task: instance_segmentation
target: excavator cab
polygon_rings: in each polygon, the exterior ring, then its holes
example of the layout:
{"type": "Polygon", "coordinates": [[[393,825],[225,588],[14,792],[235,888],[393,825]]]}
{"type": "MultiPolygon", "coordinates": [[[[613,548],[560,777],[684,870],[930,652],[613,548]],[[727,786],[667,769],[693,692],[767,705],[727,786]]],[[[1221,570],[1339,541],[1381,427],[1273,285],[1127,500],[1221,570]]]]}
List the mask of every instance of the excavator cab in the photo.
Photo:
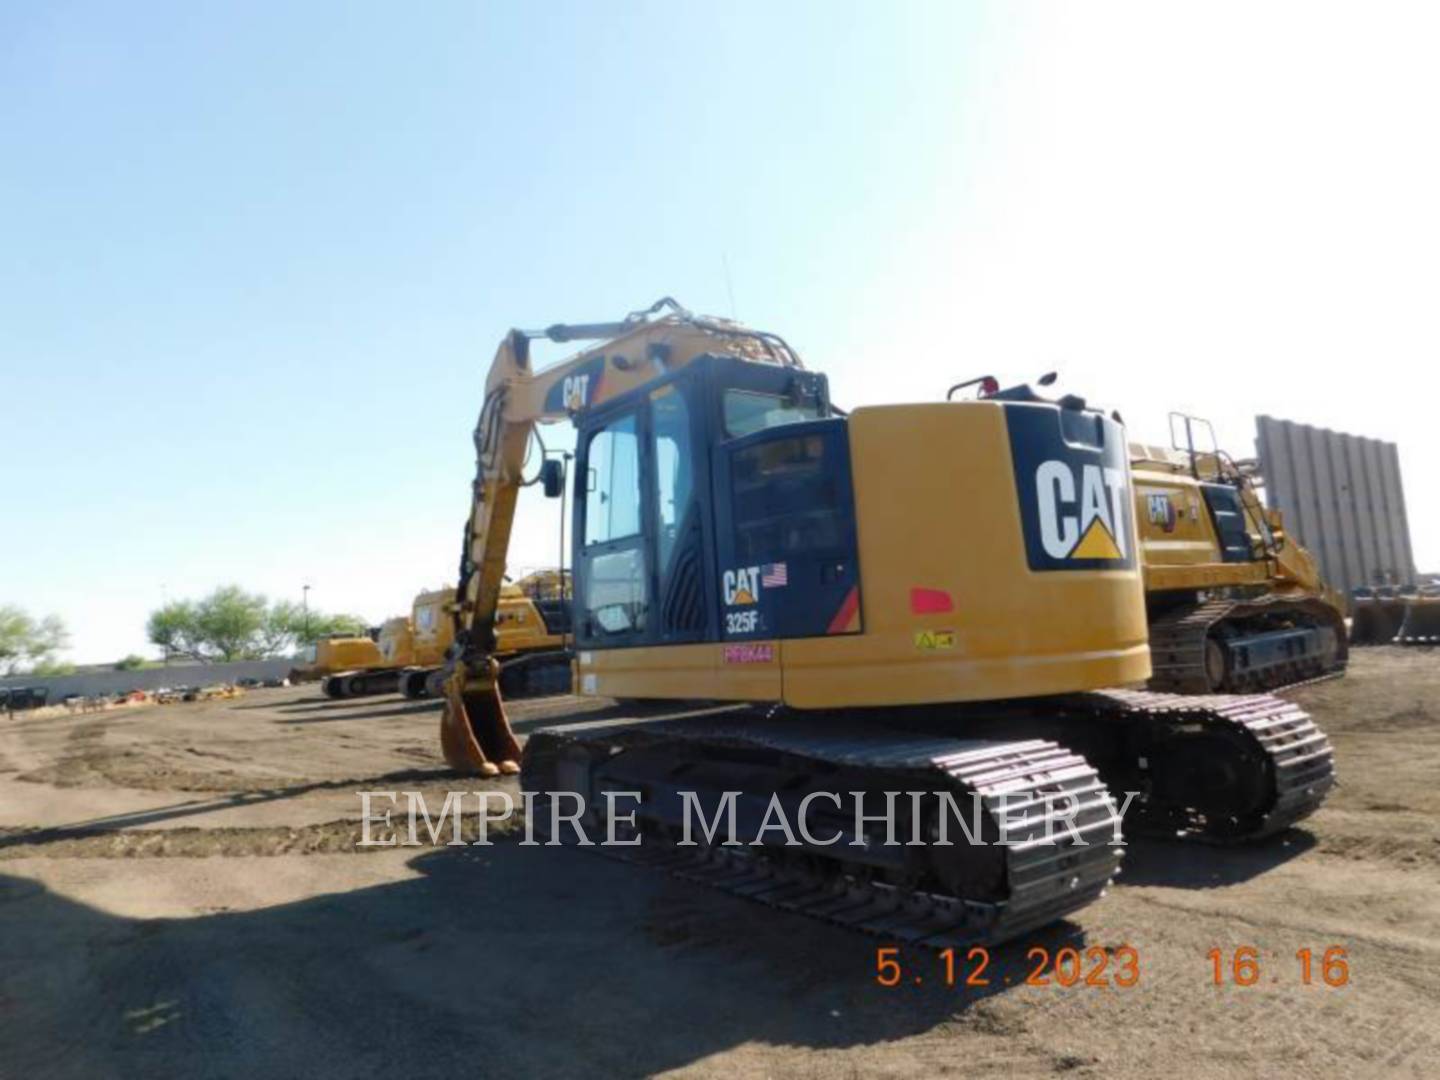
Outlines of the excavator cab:
{"type": "Polygon", "coordinates": [[[673,374],[579,416],[574,501],[575,632],[577,649],[609,649],[697,642],[783,629],[793,633],[824,632],[812,611],[839,605],[856,580],[853,516],[841,502],[850,489],[844,421],[831,418],[824,376],[716,356],[702,358],[673,374]],[[813,568],[819,592],[807,594],[808,612],[780,606],[766,610],[772,625],[759,619],[760,580],[732,571],[720,591],[710,585],[726,575],[713,569],[758,565],[763,551],[769,576],[813,568]],[[736,499],[715,499],[713,493],[734,491],[736,499]]]}

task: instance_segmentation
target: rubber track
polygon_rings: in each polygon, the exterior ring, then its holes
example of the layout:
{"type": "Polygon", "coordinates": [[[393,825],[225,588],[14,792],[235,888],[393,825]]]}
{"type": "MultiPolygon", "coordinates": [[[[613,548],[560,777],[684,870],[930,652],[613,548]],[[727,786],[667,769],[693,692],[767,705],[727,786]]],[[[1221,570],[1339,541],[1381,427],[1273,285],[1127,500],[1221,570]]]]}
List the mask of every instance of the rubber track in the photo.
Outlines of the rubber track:
{"type": "MultiPolygon", "coordinates": [[[[1212,693],[1205,665],[1205,646],[1211,629],[1227,619],[1259,613],[1267,606],[1295,605],[1296,601],[1285,596],[1245,601],[1218,599],[1156,619],[1150,626],[1150,646],[1152,658],[1152,676],[1147,685],[1151,691],[1197,695],[1212,693]]],[[[1319,670],[1312,664],[1290,670],[1280,669],[1275,680],[1266,684],[1244,688],[1248,690],[1272,690],[1308,682],[1323,676],[1342,674],[1347,663],[1342,655],[1330,669],[1319,670]]],[[[1337,636],[1337,648],[1343,650],[1347,642],[1337,636]]]]}
{"type": "Polygon", "coordinates": [[[1175,695],[1148,691],[1108,690],[1085,695],[1105,718],[1117,724],[1158,723],[1192,724],[1197,721],[1244,731],[1266,760],[1271,791],[1267,794],[1267,810],[1242,832],[1231,832],[1223,824],[1207,822],[1200,814],[1188,814],[1178,822],[1168,816],[1160,823],[1144,814],[1127,814],[1127,831],[1163,834],[1219,843],[1247,842],[1273,835],[1315,812],[1335,783],[1334,752],[1327,736],[1300,706],[1275,695],[1175,695]]]}
{"type": "MultiPolygon", "coordinates": [[[[850,929],[935,948],[1005,941],[1057,920],[1101,898],[1119,867],[1124,848],[1111,844],[1119,825],[1115,804],[1093,768],[1083,758],[1050,741],[985,742],[906,734],[841,722],[805,725],[790,721],[761,721],[747,724],[703,725],[661,731],[663,724],[599,731],[592,741],[629,746],[675,737],[700,744],[758,747],[845,767],[866,767],[915,774],[932,791],[938,776],[963,792],[978,792],[988,813],[1016,842],[1005,846],[1010,896],[1004,902],[984,902],[899,887],[869,879],[863,867],[847,872],[839,860],[811,859],[802,863],[770,858],[749,847],[678,847],[646,832],[635,847],[596,845],[590,850],[629,862],[654,866],[682,878],[772,907],[805,915],[850,929]],[[1074,843],[1056,812],[1070,797],[1079,801],[1074,823],[1085,843],[1074,843]]],[[[571,743],[592,740],[578,725],[531,735],[571,743]]]]}

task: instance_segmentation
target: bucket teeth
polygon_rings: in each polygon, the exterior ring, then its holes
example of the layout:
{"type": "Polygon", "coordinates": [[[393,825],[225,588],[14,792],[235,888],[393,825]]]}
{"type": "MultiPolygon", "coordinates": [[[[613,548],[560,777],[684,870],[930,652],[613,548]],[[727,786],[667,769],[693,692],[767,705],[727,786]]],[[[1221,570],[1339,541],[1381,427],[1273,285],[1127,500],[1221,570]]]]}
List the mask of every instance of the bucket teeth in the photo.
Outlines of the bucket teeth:
{"type": "Polygon", "coordinates": [[[499,687],[497,666],[492,659],[480,678],[467,681],[465,668],[459,667],[445,680],[445,703],[441,720],[441,743],[446,762],[458,772],[489,777],[518,774],[521,751],[508,719],[499,687]]]}

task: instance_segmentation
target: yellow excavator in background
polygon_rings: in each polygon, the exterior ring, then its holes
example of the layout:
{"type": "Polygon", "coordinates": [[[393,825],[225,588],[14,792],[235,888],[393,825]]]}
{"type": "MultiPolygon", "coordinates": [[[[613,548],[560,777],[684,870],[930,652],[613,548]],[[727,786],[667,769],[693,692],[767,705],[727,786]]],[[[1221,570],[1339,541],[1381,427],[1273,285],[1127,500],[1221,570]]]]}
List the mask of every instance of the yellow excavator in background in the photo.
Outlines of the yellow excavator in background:
{"type": "MultiPolygon", "coordinates": [[[[572,657],[566,640],[570,630],[569,577],[553,570],[542,570],[503,584],[496,616],[498,652],[501,661],[503,690],[507,697],[529,697],[570,692],[572,657]]],[[[397,687],[406,698],[415,699],[441,696],[438,677],[453,638],[454,587],[421,594],[415,598],[412,616],[402,628],[396,627],[394,651],[385,653],[388,661],[402,666],[397,687]]],[[[381,645],[384,651],[386,640],[382,632],[381,645]]]]}
{"type": "MultiPolygon", "coordinates": [[[[321,643],[315,667],[323,673],[322,690],[328,696],[339,699],[398,692],[411,699],[439,696],[437,677],[453,638],[453,587],[420,592],[414,599],[410,616],[394,616],[381,625],[376,641],[350,638],[321,643]]],[[[571,655],[568,647],[569,603],[555,571],[538,571],[513,584],[505,582],[496,618],[504,687],[507,696],[526,697],[569,692],[571,685],[571,655]]]]}
{"type": "Polygon", "coordinates": [[[372,628],[370,635],[338,634],[320,638],[307,652],[311,654],[306,661],[289,671],[289,679],[293,684],[322,680],[342,672],[357,672],[382,666],[384,661],[378,642],[381,628],[372,628]]]}
{"type": "Polygon", "coordinates": [[[1231,693],[1270,689],[1344,671],[1348,653],[1344,598],[1323,582],[1316,560],[1284,527],[1280,511],[1264,507],[1257,492],[1257,472],[1252,463],[1237,464],[1222,452],[1195,450],[1195,441],[1208,422],[1174,413],[1171,419],[1175,451],[1134,443],[1130,448],[1135,502],[1145,583],[1153,670],[1149,688],[1190,694],[1231,693]]]}
{"type": "Polygon", "coordinates": [[[443,588],[437,590],[423,591],[414,598],[410,615],[393,618],[382,627],[380,646],[386,666],[397,670],[395,688],[408,698],[429,697],[425,678],[443,663],[444,653],[450,642],[450,634],[442,629],[451,623],[447,608],[454,600],[454,588],[443,588]]]}
{"type": "Polygon", "coordinates": [[[914,942],[1007,940],[1098,899],[1119,866],[1117,791],[1135,792],[1124,828],[1231,842],[1269,835],[1313,811],[1334,781],[1329,742],[1297,705],[1267,695],[1191,697],[1124,689],[1151,676],[1145,600],[1124,426],[1073,396],[1047,400],[1027,385],[1001,391],[991,378],[953,385],[944,401],[838,410],[823,375],[808,371],[780,336],[689,313],[669,298],[617,322],[510,332],[494,357],[473,439],[478,460],[457,592],[455,640],[446,669],[441,745],[453,768],[488,776],[520,772],[521,785],[559,805],[578,798],[581,823],[638,840],[669,869],[772,905],[914,942]],[[661,718],[582,722],[532,732],[522,753],[502,703],[496,619],[517,493],[529,483],[571,500],[576,676],[581,695],[716,702],[661,718]],[[538,424],[570,421],[578,428],[573,484],[539,441],[538,424]],[[751,842],[682,844],[692,809],[718,826],[726,813],[751,842]],[[536,338],[595,343],[547,370],[533,370],[529,348],[536,338]],[[978,833],[946,843],[956,805],[975,811],[978,833]],[[763,826],[776,806],[800,832],[763,826]],[[984,398],[952,400],[978,382],[984,398]],[[532,442],[539,466],[523,475],[532,442]]]}

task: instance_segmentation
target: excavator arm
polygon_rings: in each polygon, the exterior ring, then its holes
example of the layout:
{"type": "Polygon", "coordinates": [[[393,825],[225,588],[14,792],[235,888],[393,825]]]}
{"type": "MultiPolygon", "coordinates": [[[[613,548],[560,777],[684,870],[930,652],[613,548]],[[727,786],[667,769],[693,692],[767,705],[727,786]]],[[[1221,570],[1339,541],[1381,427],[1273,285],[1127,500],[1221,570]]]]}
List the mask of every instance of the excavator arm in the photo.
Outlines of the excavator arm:
{"type": "Polygon", "coordinates": [[[487,377],[482,407],[474,434],[477,464],[463,547],[455,608],[455,641],[447,658],[441,736],[446,762],[459,771],[489,776],[518,772],[520,750],[505,713],[498,686],[495,622],[519,489],[543,477],[548,494],[561,495],[559,471],[543,462],[539,476],[528,481],[523,478],[529,446],[538,424],[570,421],[579,413],[663,377],[700,356],[720,354],[800,369],[799,358],[781,338],[725,320],[694,316],[668,297],[617,322],[551,326],[539,331],[513,330],[502,340],[487,377]],[[602,342],[538,373],[531,367],[530,344],[538,338],[554,342],[593,341],[602,342]]]}

